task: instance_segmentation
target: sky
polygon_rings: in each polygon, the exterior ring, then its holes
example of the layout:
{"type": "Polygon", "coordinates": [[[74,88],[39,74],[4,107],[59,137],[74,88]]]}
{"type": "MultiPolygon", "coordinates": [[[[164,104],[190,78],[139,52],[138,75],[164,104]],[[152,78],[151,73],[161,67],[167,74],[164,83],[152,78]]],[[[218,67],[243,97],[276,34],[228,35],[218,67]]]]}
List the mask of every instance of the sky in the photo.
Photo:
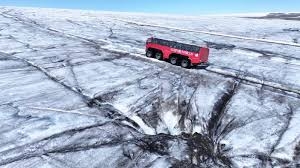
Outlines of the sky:
{"type": "Polygon", "coordinates": [[[205,14],[220,14],[243,13],[255,13],[278,12],[300,12],[300,0],[0,0],[0,6],[11,6],[34,7],[57,8],[79,9],[90,10],[118,11],[125,12],[132,12],[155,13],[188,14],[192,15],[205,14]]]}

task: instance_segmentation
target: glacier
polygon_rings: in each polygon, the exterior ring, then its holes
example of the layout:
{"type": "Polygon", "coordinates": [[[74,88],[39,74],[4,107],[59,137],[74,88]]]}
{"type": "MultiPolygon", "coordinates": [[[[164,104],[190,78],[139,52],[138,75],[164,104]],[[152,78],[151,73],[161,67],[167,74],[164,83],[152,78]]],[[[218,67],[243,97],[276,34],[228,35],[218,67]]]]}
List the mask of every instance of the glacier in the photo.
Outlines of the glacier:
{"type": "Polygon", "coordinates": [[[200,33],[195,31],[204,31],[297,44],[300,38],[300,32],[295,30],[300,27],[300,21],[249,18],[234,16],[199,16],[191,17],[127,13],[52,9],[9,7],[0,7],[0,154],[0,167],[230,167],[299,167],[300,163],[300,47],[294,46],[231,38],[200,33]],[[151,59],[145,57],[145,40],[153,36],[199,45],[207,45],[211,50],[209,61],[211,65],[207,68],[184,69],[165,62],[151,59]],[[196,32],[178,31],[188,29],[196,32]],[[167,27],[177,27],[177,31],[167,27]]]}

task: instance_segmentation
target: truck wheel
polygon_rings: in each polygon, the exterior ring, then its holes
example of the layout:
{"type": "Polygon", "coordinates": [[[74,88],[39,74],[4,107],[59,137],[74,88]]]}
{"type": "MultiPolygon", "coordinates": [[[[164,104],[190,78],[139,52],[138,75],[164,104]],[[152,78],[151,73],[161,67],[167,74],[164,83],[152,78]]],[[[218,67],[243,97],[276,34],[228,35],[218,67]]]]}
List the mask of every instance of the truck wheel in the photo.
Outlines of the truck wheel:
{"type": "Polygon", "coordinates": [[[163,56],[161,52],[157,52],[155,55],[155,58],[159,60],[162,60],[163,56]]]}
{"type": "Polygon", "coordinates": [[[191,65],[189,60],[185,58],[181,60],[181,67],[185,68],[189,68],[191,65]]]}
{"type": "Polygon", "coordinates": [[[178,63],[178,58],[175,56],[171,56],[170,61],[171,64],[173,65],[177,65],[178,63]]]}
{"type": "Polygon", "coordinates": [[[147,50],[146,55],[146,57],[150,57],[149,58],[153,57],[153,51],[149,50],[147,50]]]}

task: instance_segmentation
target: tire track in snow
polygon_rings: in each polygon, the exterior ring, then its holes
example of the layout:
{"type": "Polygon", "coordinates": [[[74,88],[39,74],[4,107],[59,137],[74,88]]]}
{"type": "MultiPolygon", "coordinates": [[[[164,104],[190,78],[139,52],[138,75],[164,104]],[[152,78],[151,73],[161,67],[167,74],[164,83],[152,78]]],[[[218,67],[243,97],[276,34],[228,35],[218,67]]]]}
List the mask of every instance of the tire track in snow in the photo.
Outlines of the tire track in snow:
{"type": "MultiPolygon", "coordinates": [[[[216,65],[211,65],[205,69],[206,71],[218,74],[225,76],[229,76],[230,77],[239,79],[248,82],[255,84],[258,84],[266,86],[284,91],[291,92],[297,94],[296,98],[300,98],[300,88],[288,86],[279,83],[263,80],[265,79],[260,79],[256,77],[250,76],[245,75],[243,72],[233,69],[228,68],[224,68],[216,65]]],[[[136,53],[129,53],[128,51],[124,50],[109,48],[107,48],[104,46],[100,48],[102,48],[116,52],[119,52],[131,56],[145,60],[146,60],[153,62],[164,63],[166,62],[156,60],[152,58],[148,58],[143,55],[144,54],[136,53]]],[[[198,73],[192,69],[185,69],[175,66],[171,65],[169,65],[174,67],[175,68],[179,68],[184,71],[192,72],[193,73],[198,73]]],[[[166,64],[170,64],[168,63],[166,63],[166,64]]]]}
{"type": "MultiPolygon", "coordinates": [[[[243,52],[243,55],[247,55],[253,57],[267,57],[271,60],[275,62],[278,62],[286,64],[300,66],[300,58],[299,58],[292,56],[281,54],[274,53],[269,51],[259,50],[254,49],[250,48],[242,47],[238,47],[232,44],[228,44],[212,42],[201,39],[200,40],[204,42],[208,45],[209,48],[213,48],[218,50],[221,49],[226,49],[231,50],[234,52],[243,52]],[[246,54],[250,52],[252,52],[255,54],[246,54]]],[[[130,24],[134,24],[141,27],[142,26],[144,26],[144,24],[139,22],[136,23],[134,22],[122,20],[120,21],[125,22],[130,24]]],[[[161,28],[168,29],[168,28],[164,26],[160,26],[157,28],[161,28]]],[[[154,25],[155,26],[148,25],[152,27],[157,27],[154,25]]],[[[174,29],[175,30],[179,32],[181,31],[174,29]]],[[[297,45],[299,44],[297,43],[293,43],[297,45]]],[[[287,45],[285,44],[280,44],[283,45],[287,45]]],[[[280,43],[275,43],[278,44],[280,43]]],[[[300,48],[300,43],[299,46],[300,48]]]]}
{"type": "Polygon", "coordinates": [[[248,37],[232,35],[224,34],[223,33],[211,32],[196,30],[192,30],[180,28],[175,27],[158,25],[146,23],[139,22],[126,20],[122,19],[115,19],[115,20],[128,23],[137,25],[141,26],[145,26],[161,28],[170,29],[183,32],[189,32],[205,34],[217,36],[239,39],[245,40],[262,42],[269,43],[284,45],[299,47],[300,47],[300,44],[296,43],[287,42],[283,41],[271,40],[263,39],[248,37]]]}

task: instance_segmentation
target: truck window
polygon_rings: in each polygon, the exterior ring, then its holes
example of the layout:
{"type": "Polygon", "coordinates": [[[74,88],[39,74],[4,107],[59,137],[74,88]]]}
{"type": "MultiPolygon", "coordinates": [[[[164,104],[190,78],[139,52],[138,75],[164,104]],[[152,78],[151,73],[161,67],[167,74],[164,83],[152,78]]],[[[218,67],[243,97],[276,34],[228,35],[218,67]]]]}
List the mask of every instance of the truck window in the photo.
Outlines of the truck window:
{"type": "Polygon", "coordinates": [[[161,43],[161,45],[166,46],[168,46],[168,41],[164,40],[162,40],[161,43]]]}
{"type": "Polygon", "coordinates": [[[172,41],[165,40],[156,38],[155,37],[152,41],[152,43],[155,43],[160,45],[167,46],[173,48],[180,49],[178,50],[183,50],[191,52],[199,52],[200,48],[200,47],[192,45],[181,43],[176,42],[172,41]]]}
{"type": "Polygon", "coordinates": [[[151,42],[156,44],[157,43],[157,39],[155,38],[154,38],[151,40],[153,41],[151,42]]]}
{"type": "Polygon", "coordinates": [[[174,46],[174,48],[181,50],[182,48],[182,44],[180,43],[176,43],[174,46]]]}
{"type": "Polygon", "coordinates": [[[169,42],[169,47],[174,48],[175,48],[176,42],[172,41],[169,42]]]}

